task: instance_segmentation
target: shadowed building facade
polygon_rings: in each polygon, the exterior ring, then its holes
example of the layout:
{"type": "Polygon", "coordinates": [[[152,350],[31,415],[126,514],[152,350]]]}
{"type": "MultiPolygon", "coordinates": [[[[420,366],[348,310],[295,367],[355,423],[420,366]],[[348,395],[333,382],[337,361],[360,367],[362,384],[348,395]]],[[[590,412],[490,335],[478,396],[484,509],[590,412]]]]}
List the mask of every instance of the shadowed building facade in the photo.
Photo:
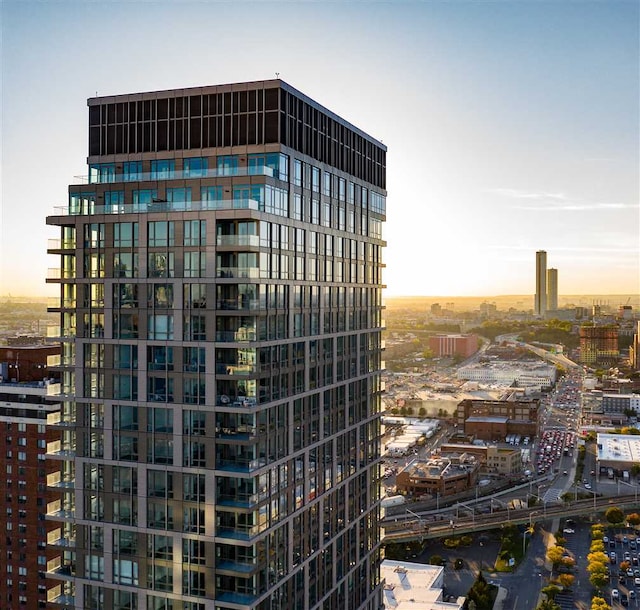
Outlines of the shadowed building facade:
{"type": "Polygon", "coordinates": [[[379,520],[380,406],[382,355],[382,224],[385,218],[386,147],[282,81],[276,80],[89,99],[89,176],[86,184],[70,185],[68,205],[47,220],[60,229],[60,243],[49,251],[61,259],[50,280],[60,284],[64,430],[60,456],[74,482],[48,516],[67,525],[69,544],[48,572],[59,584],[51,606],[98,610],[380,609],[381,605],[379,520]]]}

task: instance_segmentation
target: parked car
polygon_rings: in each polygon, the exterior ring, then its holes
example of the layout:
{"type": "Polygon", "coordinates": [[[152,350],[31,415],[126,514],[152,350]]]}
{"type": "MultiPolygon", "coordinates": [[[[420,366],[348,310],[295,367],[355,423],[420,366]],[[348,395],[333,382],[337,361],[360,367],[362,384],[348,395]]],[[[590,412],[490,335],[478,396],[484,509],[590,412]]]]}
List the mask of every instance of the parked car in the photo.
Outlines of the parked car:
{"type": "Polygon", "coordinates": [[[615,600],[619,600],[620,596],[618,589],[613,588],[611,592],[611,598],[615,600]]]}

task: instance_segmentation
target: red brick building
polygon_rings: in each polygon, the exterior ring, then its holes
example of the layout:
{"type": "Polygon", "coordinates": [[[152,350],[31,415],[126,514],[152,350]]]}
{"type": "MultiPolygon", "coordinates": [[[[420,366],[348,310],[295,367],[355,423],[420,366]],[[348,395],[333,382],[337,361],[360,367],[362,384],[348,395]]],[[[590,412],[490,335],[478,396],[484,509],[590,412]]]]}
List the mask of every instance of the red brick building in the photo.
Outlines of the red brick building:
{"type": "Polygon", "coordinates": [[[39,350],[32,349],[25,352],[23,348],[1,348],[0,359],[12,351],[11,362],[15,362],[15,352],[19,351],[21,359],[26,352],[31,355],[19,362],[20,368],[24,366],[25,376],[31,377],[34,371],[41,370],[41,380],[22,383],[0,382],[0,435],[3,439],[3,448],[0,452],[0,471],[6,478],[4,493],[0,495],[0,510],[5,530],[0,538],[0,609],[9,610],[47,608],[47,591],[46,574],[51,552],[47,550],[47,536],[55,525],[45,520],[47,505],[55,498],[47,486],[55,483],[50,476],[55,469],[45,458],[48,444],[56,441],[60,435],[53,429],[47,428],[47,423],[55,419],[60,407],[56,400],[60,385],[42,379],[47,368],[32,368],[31,364],[45,361],[50,348],[44,347],[39,350]]]}
{"type": "Polygon", "coordinates": [[[478,337],[473,334],[462,334],[448,335],[443,334],[433,336],[429,338],[429,346],[435,357],[444,357],[459,356],[466,358],[470,356],[476,352],[478,348],[478,337]]]}

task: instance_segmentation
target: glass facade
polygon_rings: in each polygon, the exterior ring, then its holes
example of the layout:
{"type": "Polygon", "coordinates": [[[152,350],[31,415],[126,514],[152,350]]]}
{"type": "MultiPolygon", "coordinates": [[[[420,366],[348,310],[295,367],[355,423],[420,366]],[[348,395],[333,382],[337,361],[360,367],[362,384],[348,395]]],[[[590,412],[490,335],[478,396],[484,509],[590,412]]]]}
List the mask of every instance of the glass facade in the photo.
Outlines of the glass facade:
{"type": "Polygon", "coordinates": [[[48,218],[65,235],[84,236],[83,246],[61,255],[66,272],[59,277],[66,371],[62,412],[76,414],[66,422],[68,452],[61,459],[73,462],[77,476],[48,517],[68,520],[76,530],[75,542],[51,564],[52,601],[59,582],[66,592],[63,607],[80,609],[269,610],[381,609],[379,518],[380,406],[382,354],[382,225],[385,215],[385,147],[280,81],[259,84],[148,94],[131,103],[126,96],[89,100],[89,160],[91,189],[71,184],[66,214],[48,218]],[[244,141],[248,154],[227,154],[229,144],[244,141]]]}

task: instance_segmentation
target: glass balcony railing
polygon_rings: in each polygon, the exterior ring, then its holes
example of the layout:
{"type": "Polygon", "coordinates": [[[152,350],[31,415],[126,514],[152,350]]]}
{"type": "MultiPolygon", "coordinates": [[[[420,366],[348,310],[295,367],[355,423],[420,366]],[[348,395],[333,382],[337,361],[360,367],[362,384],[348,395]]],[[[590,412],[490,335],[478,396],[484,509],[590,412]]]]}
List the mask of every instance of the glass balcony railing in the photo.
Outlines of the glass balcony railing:
{"type": "Polygon", "coordinates": [[[219,246],[247,247],[247,246],[254,247],[259,247],[260,243],[260,238],[256,235],[218,235],[216,238],[216,245],[219,246]]]}
{"type": "Polygon", "coordinates": [[[70,250],[75,249],[76,245],[75,240],[67,239],[64,240],[60,239],[48,239],[47,247],[48,251],[56,250],[70,250]]]}
{"type": "MultiPolygon", "coordinates": [[[[260,301],[257,299],[244,299],[240,297],[239,298],[229,299],[218,299],[216,302],[216,309],[221,310],[256,310],[260,308],[260,301]]],[[[266,304],[262,306],[266,309],[266,304]]]]}
{"type": "Polygon", "coordinates": [[[246,396],[244,395],[236,396],[224,394],[220,394],[215,401],[218,406],[245,407],[251,407],[259,404],[255,396],[246,396]]]}
{"type": "Polygon", "coordinates": [[[136,182],[201,178],[211,178],[241,176],[259,176],[276,177],[276,172],[273,168],[266,166],[255,166],[236,167],[204,169],[186,171],[174,170],[160,170],[153,172],[140,172],[125,174],[119,174],[107,172],[90,175],[79,175],[73,177],[81,184],[136,182]]]}
{"type": "Polygon", "coordinates": [[[236,331],[217,331],[216,333],[215,340],[219,342],[238,342],[257,341],[257,335],[255,329],[239,329],[236,331]]]}
{"type": "Polygon", "coordinates": [[[103,205],[93,204],[81,207],[59,206],[54,207],[54,216],[96,215],[111,214],[129,214],[182,211],[217,210],[259,210],[264,209],[264,205],[253,199],[232,199],[230,200],[193,201],[182,201],[178,202],[158,201],[148,203],[103,205]]]}
{"type": "Polygon", "coordinates": [[[223,375],[246,376],[258,373],[258,366],[246,364],[243,365],[231,363],[224,363],[218,362],[216,365],[216,373],[223,375]]]}
{"type": "Polygon", "coordinates": [[[260,271],[259,267],[218,267],[216,270],[216,278],[243,278],[258,279],[260,276],[260,271]]]}

